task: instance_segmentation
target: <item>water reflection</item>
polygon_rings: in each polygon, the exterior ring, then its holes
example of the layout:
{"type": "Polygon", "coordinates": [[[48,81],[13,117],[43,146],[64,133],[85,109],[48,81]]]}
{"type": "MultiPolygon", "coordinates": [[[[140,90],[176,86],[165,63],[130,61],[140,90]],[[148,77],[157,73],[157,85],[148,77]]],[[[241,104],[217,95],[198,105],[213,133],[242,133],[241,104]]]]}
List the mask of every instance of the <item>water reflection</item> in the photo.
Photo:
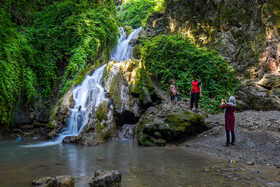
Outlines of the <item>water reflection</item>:
{"type": "Polygon", "coordinates": [[[222,160],[172,147],[159,148],[143,147],[137,146],[137,142],[130,140],[125,141],[116,141],[92,147],[85,147],[77,145],[62,144],[54,146],[35,148],[29,148],[19,147],[19,144],[10,141],[6,142],[0,141],[0,176],[1,186],[30,186],[30,181],[45,176],[71,175],[75,178],[76,186],[87,186],[94,174],[94,171],[100,169],[109,169],[107,170],[117,169],[121,171],[122,175],[122,182],[124,187],[127,186],[184,186],[240,186],[250,184],[259,184],[248,181],[233,181],[219,175],[213,175],[204,171],[204,169],[217,164],[224,164],[222,160]]]}

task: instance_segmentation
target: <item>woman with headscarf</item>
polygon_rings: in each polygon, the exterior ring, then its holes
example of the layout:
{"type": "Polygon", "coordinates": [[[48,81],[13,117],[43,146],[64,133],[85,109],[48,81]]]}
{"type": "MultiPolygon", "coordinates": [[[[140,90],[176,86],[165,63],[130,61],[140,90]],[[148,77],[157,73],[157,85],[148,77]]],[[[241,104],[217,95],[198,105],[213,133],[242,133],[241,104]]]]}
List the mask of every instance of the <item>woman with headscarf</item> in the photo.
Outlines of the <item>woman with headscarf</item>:
{"type": "Polygon", "coordinates": [[[225,109],[225,121],[226,139],[226,144],[223,145],[225,146],[229,146],[229,144],[235,145],[235,135],[234,131],[235,119],[234,111],[236,110],[236,101],[235,97],[231,96],[229,99],[229,101],[226,105],[226,99],[223,99],[221,105],[221,109],[225,109]],[[230,139],[230,131],[231,133],[231,142],[230,139]]]}

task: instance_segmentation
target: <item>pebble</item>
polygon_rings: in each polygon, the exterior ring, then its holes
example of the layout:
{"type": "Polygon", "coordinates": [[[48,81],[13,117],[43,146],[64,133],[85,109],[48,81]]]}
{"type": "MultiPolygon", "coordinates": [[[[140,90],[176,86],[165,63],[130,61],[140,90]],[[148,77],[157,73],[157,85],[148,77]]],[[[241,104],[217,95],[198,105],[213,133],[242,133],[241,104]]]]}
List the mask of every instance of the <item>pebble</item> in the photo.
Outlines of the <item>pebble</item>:
{"type": "Polygon", "coordinates": [[[203,171],[205,172],[209,172],[211,170],[207,168],[203,171]]]}
{"type": "Polygon", "coordinates": [[[247,165],[254,165],[255,164],[254,161],[249,161],[251,162],[247,162],[247,165]]]}
{"type": "Polygon", "coordinates": [[[236,163],[236,160],[229,160],[230,163],[236,163]]]}
{"type": "Polygon", "coordinates": [[[251,172],[253,173],[261,173],[257,170],[253,171],[251,172]]]}

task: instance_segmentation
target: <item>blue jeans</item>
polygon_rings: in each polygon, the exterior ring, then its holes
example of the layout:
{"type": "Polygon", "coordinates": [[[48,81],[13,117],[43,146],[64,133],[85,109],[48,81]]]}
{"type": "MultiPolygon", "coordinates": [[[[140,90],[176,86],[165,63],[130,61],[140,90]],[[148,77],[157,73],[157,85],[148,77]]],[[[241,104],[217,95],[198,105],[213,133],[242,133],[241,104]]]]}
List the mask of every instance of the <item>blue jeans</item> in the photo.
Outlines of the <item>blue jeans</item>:
{"type": "Polygon", "coordinates": [[[175,102],[176,104],[178,100],[178,96],[176,95],[174,100],[175,102]]]}

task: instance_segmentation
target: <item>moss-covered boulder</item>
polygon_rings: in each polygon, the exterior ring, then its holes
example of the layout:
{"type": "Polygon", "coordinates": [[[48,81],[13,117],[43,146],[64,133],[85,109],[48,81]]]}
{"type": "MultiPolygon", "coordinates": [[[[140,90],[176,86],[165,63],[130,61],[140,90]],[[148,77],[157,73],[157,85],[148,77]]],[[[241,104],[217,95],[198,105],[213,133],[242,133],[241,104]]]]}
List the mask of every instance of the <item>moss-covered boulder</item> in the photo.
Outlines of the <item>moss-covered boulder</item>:
{"type": "Polygon", "coordinates": [[[164,109],[164,106],[159,106],[158,108],[150,107],[142,117],[139,122],[137,128],[138,137],[138,141],[140,145],[151,146],[163,146],[170,142],[179,142],[188,138],[207,129],[206,125],[204,123],[204,117],[198,114],[189,111],[179,110],[174,110],[164,109]]]}
{"type": "Polygon", "coordinates": [[[96,118],[100,121],[107,120],[108,106],[108,100],[105,100],[101,103],[100,103],[96,110],[96,118]]]}

